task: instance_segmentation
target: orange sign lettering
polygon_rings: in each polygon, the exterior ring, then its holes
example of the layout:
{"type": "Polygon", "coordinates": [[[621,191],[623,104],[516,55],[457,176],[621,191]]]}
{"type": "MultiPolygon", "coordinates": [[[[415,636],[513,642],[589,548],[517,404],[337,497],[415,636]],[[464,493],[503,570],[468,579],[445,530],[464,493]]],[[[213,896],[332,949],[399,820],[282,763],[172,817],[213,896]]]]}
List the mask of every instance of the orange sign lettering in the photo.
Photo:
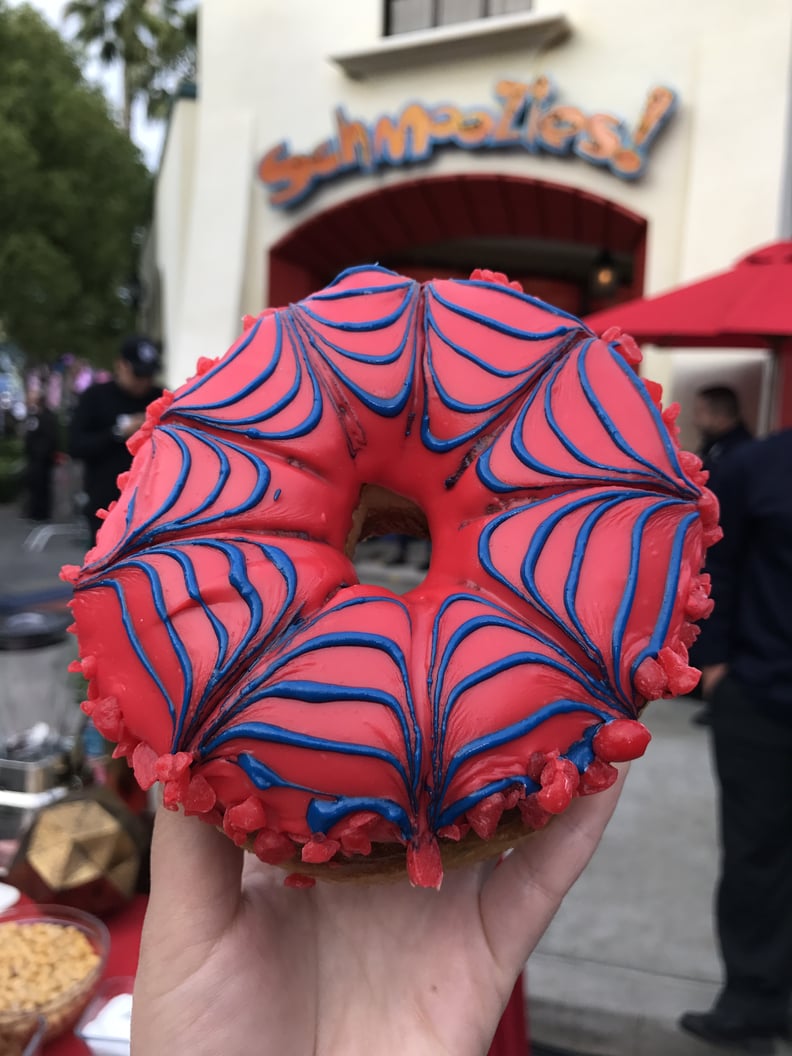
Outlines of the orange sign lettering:
{"type": "Polygon", "coordinates": [[[645,172],[649,148],[675,109],[677,99],[675,91],[662,85],[652,89],[634,130],[621,119],[608,113],[586,113],[578,107],[556,103],[556,92],[548,77],[540,76],[529,82],[502,80],[495,87],[496,108],[462,108],[449,104],[429,106],[416,102],[410,103],[397,115],[383,115],[370,124],[348,117],[341,107],[335,111],[335,135],[318,144],[309,154],[294,154],[286,142],[280,142],[267,152],[258,165],[258,176],[269,189],[271,205],[285,209],[304,201],[320,184],[349,172],[372,172],[382,166],[399,166],[428,160],[437,148],[452,146],[468,150],[522,149],[533,154],[575,155],[586,162],[606,168],[620,178],[635,180],[645,172]]]}

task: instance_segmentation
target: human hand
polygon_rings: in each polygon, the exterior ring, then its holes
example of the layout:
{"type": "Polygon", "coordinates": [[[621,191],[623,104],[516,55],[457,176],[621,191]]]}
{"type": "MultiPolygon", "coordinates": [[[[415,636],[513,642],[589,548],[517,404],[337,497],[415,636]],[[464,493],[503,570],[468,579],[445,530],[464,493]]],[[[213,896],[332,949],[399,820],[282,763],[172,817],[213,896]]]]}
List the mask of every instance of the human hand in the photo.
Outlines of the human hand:
{"type": "Polygon", "coordinates": [[[728,666],[725,662],[720,664],[704,666],[702,669],[701,680],[701,687],[702,695],[705,700],[711,700],[713,694],[717,686],[728,673],[728,666]]]}
{"type": "Polygon", "coordinates": [[[242,1056],[250,1052],[296,1056],[483,1056],[518,976],[563,898],[593,854],[617,802],[625,771],[611,790],[577,800],[546,829],[527,838],[496,869],[494,861],[447,872],[440,892],[411,888],[408,883],[370,885],[320,882],[307,891],[283,887],[284,872],[241,852],[226,837],[202,821],[161,810],[157,818],[152,851],[152,886],[134,995],[132,1056],[242,1056]]]}

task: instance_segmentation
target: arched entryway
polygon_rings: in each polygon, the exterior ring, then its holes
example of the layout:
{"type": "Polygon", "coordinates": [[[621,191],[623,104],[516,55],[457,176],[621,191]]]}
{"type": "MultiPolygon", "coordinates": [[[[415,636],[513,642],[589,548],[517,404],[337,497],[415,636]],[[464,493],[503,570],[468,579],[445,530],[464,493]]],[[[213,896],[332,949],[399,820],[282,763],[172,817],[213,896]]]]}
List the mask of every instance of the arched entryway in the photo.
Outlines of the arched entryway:
{"type": "Polygon", "coordinates": [[[278,306],[299,300],[329,282],[341,269],[359,264],[377,262],[420,280],[436,276],[467,277],[475,266],[501,271],[522,282],[527,291],[578,315],[637,297],[643,292],[647,220],[611,201],[571,187],[516,176],[459,174],[406,181],[380,188],[341,203],[296,226],[270,249],[268,304],[278,306]],[[605,266],[617,279],[606,291],[592,279],[605,266]]]}

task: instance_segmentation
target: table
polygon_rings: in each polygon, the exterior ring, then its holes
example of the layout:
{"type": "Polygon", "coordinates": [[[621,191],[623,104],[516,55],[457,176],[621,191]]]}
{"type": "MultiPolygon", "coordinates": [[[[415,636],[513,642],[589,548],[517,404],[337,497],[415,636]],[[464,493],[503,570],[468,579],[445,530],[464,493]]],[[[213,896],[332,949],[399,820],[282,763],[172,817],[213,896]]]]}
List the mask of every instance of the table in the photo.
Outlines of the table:
{"type": "Polygon", "coordinates": [[[530,1056],[530,1047],[528,1023],[525,1011],[525,1000],[523,984],[523,977],[521,974],[516,983],[493,1040],[488,1056],[530,1056]]]}
{"type": "MultiPolygon", "coordinates": [[[[142,895],[137,897],[125,908],[106,920],[111,936],[111,947],[104,977],[133,976],[137,968],[141,931],[148,898],[142,895]]],[[[513,991],[495,1036],[488,1056],[529,1056],[522,976],[513,991]]],[[[43,1056],[90,1056],[90,1049],[72,1034],[54,1040],[43,1049],[43,1056]]]]}
{"type": "MultiPolygon", "coordinates": [[[[106,919],[111,936],[111,946],[104,975],[105,979],[120,976],[134,976],[137,966],[141,931],[147,903],[146,896],[139,895],[121,911],[106,919]]],[[[90,1049],[71,1033],[53,1041],[44,1047],[42,1056],[90,1056],[90,1049]]]]}

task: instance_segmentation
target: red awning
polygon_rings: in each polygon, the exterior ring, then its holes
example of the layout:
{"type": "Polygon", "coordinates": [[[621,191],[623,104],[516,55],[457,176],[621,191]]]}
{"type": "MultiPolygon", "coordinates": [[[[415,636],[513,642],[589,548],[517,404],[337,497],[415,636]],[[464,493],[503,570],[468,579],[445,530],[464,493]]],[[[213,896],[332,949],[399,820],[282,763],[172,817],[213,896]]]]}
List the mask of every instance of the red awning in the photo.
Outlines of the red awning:
{"type": "Polygon", "coordinates": [[[756,249],[738,261],[731,269],[650,298],[641,298],[589,316],[585,322],[599,334],[615,325],[639,342],[661,345],[715,347],[781,347],[792,335],[792,241],[784,241],[756,249]]]}

